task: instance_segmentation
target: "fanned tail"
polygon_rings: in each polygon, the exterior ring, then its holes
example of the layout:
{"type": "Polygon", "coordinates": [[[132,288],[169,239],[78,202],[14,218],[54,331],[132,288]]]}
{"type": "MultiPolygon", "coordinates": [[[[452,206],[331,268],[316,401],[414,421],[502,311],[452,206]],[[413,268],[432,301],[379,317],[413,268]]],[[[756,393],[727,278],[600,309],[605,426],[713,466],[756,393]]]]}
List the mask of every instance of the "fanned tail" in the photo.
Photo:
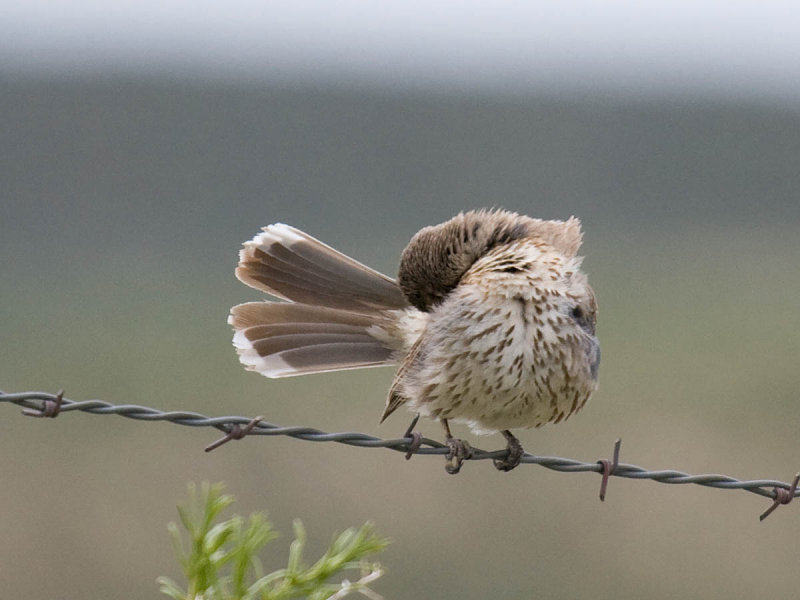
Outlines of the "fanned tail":
{"type": "Polygon", "coordinates": [[[395,281],[342,254],[310,236],[288,225],[278,224],[267,227],[241,250],[236,276],[248,285],[288,301],[284,302],[252,302],[232,307],[229,322],[235,330],[233,341],[242,363],[248,368],[268,377],[279,377],[394,364],[394,354],[401,342],[390,336],[392,314],[409,306],[395,281]]]}

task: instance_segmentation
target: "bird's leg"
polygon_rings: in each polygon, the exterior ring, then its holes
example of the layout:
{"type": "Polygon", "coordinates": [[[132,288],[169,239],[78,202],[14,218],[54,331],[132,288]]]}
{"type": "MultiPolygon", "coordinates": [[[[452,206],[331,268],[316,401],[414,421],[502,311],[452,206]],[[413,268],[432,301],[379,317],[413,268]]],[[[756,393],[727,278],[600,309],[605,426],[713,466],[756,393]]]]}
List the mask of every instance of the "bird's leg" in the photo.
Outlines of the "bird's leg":
{"type": "Polygon", "coordinates": [[[448,421],[445,419],[440,419],[445,431],[446,441],[450,451],[446,458],[446,463],[445,468],[448,474],[455,474],[459,472],[464,460],[472,457],[472,450],[469,444],[464,440],[453,438],[450,430],[448,421]]]}
{"type": "Polygon", "coordinates": [[[414,453],[418,450],[421,445],[423,437],[421,433],[414,431],[414,429],[420,417],[420,413],[416,413],[412,421],[403,436],[405,438],[411,438],[411,442],[407,445],[407,452],[405,456],[406,460],[410,459],[414,453]]]}
{"type": "Polygon", "coordinates": [[[524,451],[518,439],[508,430],[502,430],[501,432],[508,442],[507,447],[507,456],[503,459],[493,459],[494,466],[499,470],[504,471],[510,471],[520,464],[520,461],[524,451]]]}

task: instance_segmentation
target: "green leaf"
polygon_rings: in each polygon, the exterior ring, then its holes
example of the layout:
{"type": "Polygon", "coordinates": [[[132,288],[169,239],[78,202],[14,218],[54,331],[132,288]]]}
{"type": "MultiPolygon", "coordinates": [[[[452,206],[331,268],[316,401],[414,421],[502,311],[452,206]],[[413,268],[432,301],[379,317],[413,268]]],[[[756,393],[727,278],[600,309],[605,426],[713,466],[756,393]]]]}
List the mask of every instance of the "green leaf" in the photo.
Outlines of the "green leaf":
{"type": "Polygon", "coordinates": [[[369,573],[368,582],[378,578],[383,572],[378,564],[369,565],[362,559],[383,549],[388,541],[375,535],[373,523],[368,522],[359,528],[348,528],[333,539],[325,553],[311,566],[305,564],[303,557],[307,536],[305,528],[299,518],[293,521],[294,539],[290,545],[287,567],[264,575],[259,554],[267,543],[278,537],[265,513],[253,513],[246,519],[237,515],[220,521],[221,513],[233,503],[233,497],[223,493],[223,485],[204,482],[199,488],[194,484],[188,485],[188,501],[178,508],[180,520],[189,539],[188,551],[177,524],[171,522],[168,527],[173,546],[187,581],[187,590],[182,590],[178,584],[166,577],[159,578],[160,590],[175,600],[286,600],[294,599],[323,600],[335,594],[338,599],[354,591],[368,589],[366,581],[349,582],[346,572],[369,573]],[[334,577],[341,578],[340,582],[334,581],[334,577]]]}

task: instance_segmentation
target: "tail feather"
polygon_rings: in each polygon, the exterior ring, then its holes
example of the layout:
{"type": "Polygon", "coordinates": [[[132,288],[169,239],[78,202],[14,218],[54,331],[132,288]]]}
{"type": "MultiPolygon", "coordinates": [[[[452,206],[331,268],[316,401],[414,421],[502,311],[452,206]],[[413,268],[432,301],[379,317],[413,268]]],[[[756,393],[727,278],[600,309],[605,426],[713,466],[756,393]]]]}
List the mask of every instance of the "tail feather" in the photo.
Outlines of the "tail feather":
{"type": "Polygon", "coordinates": [[[265,228],[241,250],[236,276],[246,284],[289,302],[252,302],[233,307],[229,320],[235,331],[233,342],[242,363],[248,368],[268,377],[281,377],[328,371],[394,364],[396,344],[386,327],[391,321],[393,312],[410,306],[395,281],[342,254],[303,232],[284,224],[276,224],[265,228]]]}
{"type": "Polygon", "coordinates": [[[233,307],[229,321],[235,330],[233,342],[242,363],[249,369],[273,378],[338,370],[394,364],[393,349],[369,333],[380,327],[381,314],[368,315],[331,308],[292,303],[252,302],[233,307]]]}
{"type": "Polygon", "coordinates": [[[262,232],[246,243],[240,253],[240,262],[235,274],[245,284],[284,299],[304,304],[348,310],[373,312],[377,309],[399,309],[409,305],[395,281],[352,259],[299,230],[285,224],[275,224],[264,228],[262,232]]]}

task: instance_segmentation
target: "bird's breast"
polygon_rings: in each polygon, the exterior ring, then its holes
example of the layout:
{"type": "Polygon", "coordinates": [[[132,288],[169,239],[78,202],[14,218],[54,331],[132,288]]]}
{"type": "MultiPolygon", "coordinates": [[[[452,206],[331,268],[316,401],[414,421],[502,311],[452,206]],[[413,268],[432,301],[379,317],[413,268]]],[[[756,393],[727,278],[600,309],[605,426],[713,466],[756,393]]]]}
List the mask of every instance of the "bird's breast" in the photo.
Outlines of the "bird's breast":
{"type": "Polygon", "coordinates": [[[595,388],[581,339],[548,291],[529,284],[518,285],[518,278],[512,278],[511,285],[462,285],[430,315],[417,358],[406,376],[406,392],[412,408],[430,416],[467,422],[477,433],[522,427],[533,427],[562,420],[580,408],[595,388]]]}

